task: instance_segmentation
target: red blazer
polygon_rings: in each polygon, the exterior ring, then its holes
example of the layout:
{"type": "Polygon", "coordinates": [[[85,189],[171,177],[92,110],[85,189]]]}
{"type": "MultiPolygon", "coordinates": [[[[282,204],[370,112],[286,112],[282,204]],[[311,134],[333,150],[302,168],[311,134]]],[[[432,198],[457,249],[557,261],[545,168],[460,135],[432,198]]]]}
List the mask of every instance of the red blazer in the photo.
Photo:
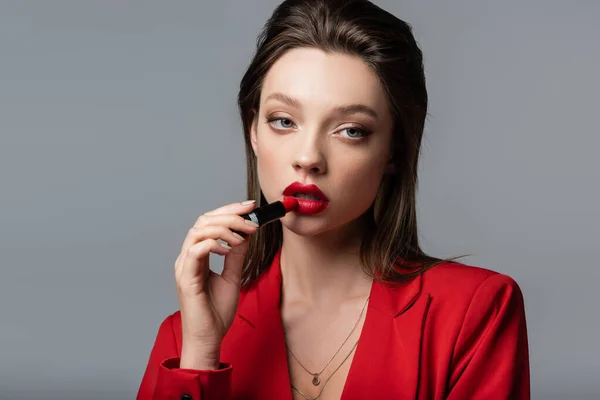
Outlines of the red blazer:
{"type": "MultiPolygon", "coordinates": [[[[443,263],[398,288],[392,288],[374,280],[365,321],[340,400],[389,399],[456,400],[479,399],[530,399],[528,344],[523,298],[519,286],[511,277],[486,269],[455,263],[443,263]]],[[[181,321],[179,311],[167,317],[160,326],[137,396],[138,400],[192,399],[197,400],[292,400],[292,395],[279,305],[281,282],[280,249],[269,268],[251,285],[243,289],[236,317],[222,344],[220,370],[211,371],[178,369],[181,346],[181,321]]]]}

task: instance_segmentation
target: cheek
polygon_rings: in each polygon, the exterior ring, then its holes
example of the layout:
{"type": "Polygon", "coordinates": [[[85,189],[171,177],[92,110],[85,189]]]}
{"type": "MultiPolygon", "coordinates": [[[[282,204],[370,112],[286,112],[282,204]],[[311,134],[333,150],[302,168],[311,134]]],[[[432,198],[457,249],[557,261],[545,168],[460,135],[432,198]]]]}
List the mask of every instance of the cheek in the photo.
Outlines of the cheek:
{"type": "Polygon", "coordinates": [[[274,139],[272,134],[266,130],[266,127],[259,126],[257,134],[256,144],[257,150],[257,159],[261,168],[267,170],[277,165],[282,159],[280,151],[273,151],[274,148],[279,148],[281,151],[281,145],[274,139]]]}
{"type": "Polygon", "coordinates": [[[347,201],[351,199],[352,203],[361,208],[368,208],[373,201],[379,188],[382,177],[383,177],[384,167],[380,165],[379,160],[373,160],[361,163],[357,163],[344,171],[344,177],[338,182],[341,193],[347,197],[347,201]]]}
{"type": "Polygon", "coordinates": [[[281,182],[278,181],[283,170],[283,158],[281,152],[276,152],[268,150],[273,148],[272,144],[267,141],[263,138],[257,142],[257,172],[260,186],[266,199],[271,202],[279,198],[280,186],[281,182]]]}

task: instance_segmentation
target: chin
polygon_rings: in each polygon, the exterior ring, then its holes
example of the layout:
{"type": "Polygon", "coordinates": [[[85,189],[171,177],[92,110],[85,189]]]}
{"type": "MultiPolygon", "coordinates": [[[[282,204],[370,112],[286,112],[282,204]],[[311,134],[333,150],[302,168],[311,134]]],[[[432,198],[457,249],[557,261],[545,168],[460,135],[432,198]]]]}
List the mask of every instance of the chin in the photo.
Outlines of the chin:
{"type": "Polygon", "coordinates": [[[317,236],[332,229],[332,224],[317,216],[298,216],[291,213],[280,219],[283,229],[288,230],[293,233],[300,236],[307,237],[317,236]]]}
{"type": "Polygon", "coordinates": [[[303,216],[289,215],[289,214],[280,220],[284,229],[288,230],[299,236],[308,237],[316,237],[328,233],[340,232],[348,225],[353,221],[333,221],[322,218],[319,218],[319,215],[311,216],[303,216]]]}

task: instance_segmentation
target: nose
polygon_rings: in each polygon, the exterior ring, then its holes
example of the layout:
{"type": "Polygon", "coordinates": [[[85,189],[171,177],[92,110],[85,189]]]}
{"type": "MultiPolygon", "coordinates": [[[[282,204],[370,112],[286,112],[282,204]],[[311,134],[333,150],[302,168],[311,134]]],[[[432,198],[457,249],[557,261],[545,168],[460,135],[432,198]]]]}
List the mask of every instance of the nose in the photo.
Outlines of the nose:
{"type": "Polygon", "coordinates": [[[303,172],[307,174],[321,174],[325,172],[327,168],[325,153],[325,149],[323,147],[321,135],[317,132],[308,132],[304,131],[297,135],[298,140],[294,144],[293,168],[298,172],[303,172]]]}

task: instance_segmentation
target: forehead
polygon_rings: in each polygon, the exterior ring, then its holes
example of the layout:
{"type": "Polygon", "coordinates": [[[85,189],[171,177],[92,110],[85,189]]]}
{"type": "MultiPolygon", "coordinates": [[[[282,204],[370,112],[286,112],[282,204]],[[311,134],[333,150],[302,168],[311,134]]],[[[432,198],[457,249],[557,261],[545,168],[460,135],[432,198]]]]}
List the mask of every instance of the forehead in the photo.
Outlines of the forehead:
{"type": "Polygon", "coordinates": [[[351,103],[359,103],[364,104],[383,112],[387,107],[387,100],[383,89],[375,72],[358,57],[335,52],[325,52],[319,49],[307,48],[296,48],[288,51],[275,62],[266,75],[261,92],[261,102],[271,93],[278,92],[298,99],[318,108],[351,103]]]}

